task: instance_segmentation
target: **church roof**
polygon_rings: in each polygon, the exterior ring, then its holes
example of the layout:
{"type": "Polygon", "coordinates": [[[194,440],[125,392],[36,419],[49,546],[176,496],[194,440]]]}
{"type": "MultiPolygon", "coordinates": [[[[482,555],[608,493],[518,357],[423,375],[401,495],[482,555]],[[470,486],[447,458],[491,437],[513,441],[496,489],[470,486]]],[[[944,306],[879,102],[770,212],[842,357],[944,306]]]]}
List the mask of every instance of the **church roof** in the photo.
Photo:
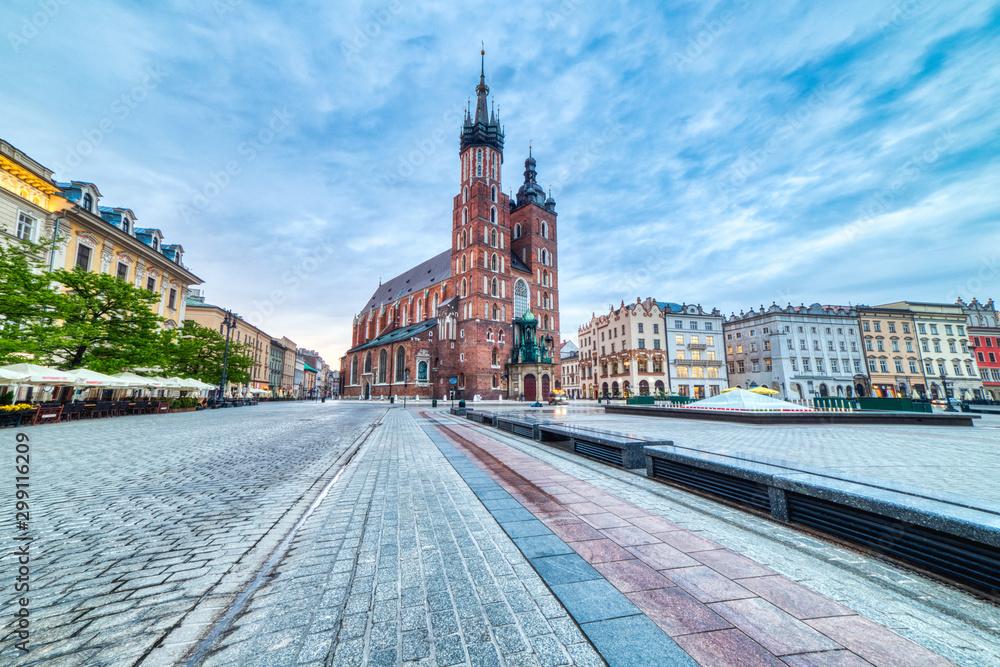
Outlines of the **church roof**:
{"type": "Polygon", "coordinates": [[[437,318],[431,318],[421,322],[403,327],[399,327],[362,345],[348,350],[347,354],[362,350],[368,348],[374,347],[407,339],[418,335],[437,326],[438,322],[437,318]]]}
{"type": "Polygon", "coordinates": [[[532,272],[525,262],[515,253],[511,252],[510,256],[511,260],[511,268],[519,270],[526,273],[531,274],[532,272]]]}
{"type": "Polygon", "coordinates": [[[361,311],[363,313],[383,306],[405,296],[415,294],[451,276],[451,250],[449,249],[411,268],[380,285],[361,311]]]}

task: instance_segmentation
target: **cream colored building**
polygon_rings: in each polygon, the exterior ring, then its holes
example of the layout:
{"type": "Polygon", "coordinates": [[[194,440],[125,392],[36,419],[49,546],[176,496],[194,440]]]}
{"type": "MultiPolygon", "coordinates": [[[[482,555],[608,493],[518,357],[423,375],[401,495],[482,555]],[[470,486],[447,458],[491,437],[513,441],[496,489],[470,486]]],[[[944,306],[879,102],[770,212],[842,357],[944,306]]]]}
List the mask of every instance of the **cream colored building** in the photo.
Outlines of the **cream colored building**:
{"type": "Polygon", "coordinates": [[[87,271],[112,275],[158,295],[159,299],[153,308],[164,320],[164,328],[174,328],[184,320],[188,290],[202,281],[183,264],[183,247],[165,243],[161,230],[137,228],[136,214],[129,208],[101,206],[101,195],[96,185],[80,181],[56,182],[51,171],[5,141],[0,140],[0,243],[19,238],[42,244],[56,240],[55,249],[41,258],[49,269],[79,267],[87,271]]]}
{"type": "Polygon", "coordinates": [[[869,394],[875,397],[893,397],[916,398],[927,397],[927,381],[912,311],[886,307],[871,307],[858,305],[856,309],[860,323],[862,346],[869,378],[869,394]]]}
{"type": "MultiPolygon", "coordinates": [[[[249,370],[251,378],[249,385],[230,383],[227,389],[227,396],[234,392],[238,395],[246,395],[250,388],[270,391],[268,370],[271,336],[237,316],[235,325],[229,334],[231,342],[249,346],[253,364],[249,370]]],[[[224,322],[227,310],[215,305],[207,304],[203,294],[196,289],[188,298],[186,306],[187,320],[217,331],[224,337],[228,334],[224,322]]]]}
{"type": "Polygon", "coordinates": [[[983,384],[978,370],[967,330],[967,316],[961,305],[902,301],[879,306],[908,312],[912,314],[931,398],[943,398],[942,383],[947,381],[951,397],[970,400],[983,392],[983,384]]]}
{"type": "Polygon", "coordinates": [[[581,397],[580,370],[580,352],[578,347],[570,341],[564,341],[560,351],[561,373],[560,388],[565,391],[567,398],[577,399],[581,397]]]}
{"type": "Polygon", "coordinates": [[[607,315],[593,316],[590,322],[579,328],[581,391],[584,398],[623,397],[630,395],[648,395],[668,391],[667,360],[664,325],[664,312],[655,300],[648,299],[627,305],[623,301],[617,309],[611,309],[607,315]]]}

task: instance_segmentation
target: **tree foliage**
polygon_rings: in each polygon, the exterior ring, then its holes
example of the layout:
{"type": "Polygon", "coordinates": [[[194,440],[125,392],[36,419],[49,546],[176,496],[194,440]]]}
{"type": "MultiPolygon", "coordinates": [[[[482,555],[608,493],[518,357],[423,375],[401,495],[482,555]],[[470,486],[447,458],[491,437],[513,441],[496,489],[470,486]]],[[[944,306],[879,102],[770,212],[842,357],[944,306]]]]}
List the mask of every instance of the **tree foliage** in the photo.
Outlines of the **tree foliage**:
{"type": "Polygon", "coordinates": [[[20,240],[10,240],[4,244],[0,244],[0,365],[23,361],[23,354],[31,354],[37,351],[35,335],[40,326],[51,325],[60,297],[52,286],[52,278],[44,272],[45,267],[40,258],[46,250],[44,246],[20,240]]]}
{"type": "Polygon", "coordinates": [[[129,369],[161,366],[165,345],[171,334],[160,329],[161,318],[151,309],[160,299],[157,294],[137,288],[128,282],[111,275],[88,272],[76,267],[73,271],[59,269],[50,273],[49,277],[64,286],[65,291],[58,296],[54,310],[59,325],[42,325],[35,328],[36,342],[39,358],[45,362],[65,370],[85,367],[99,372],[113,373],[129,369]]]}
{"type": "MultiPolygon", "coordinates": [[[[222,382],[223,361],[226,356],[226,338],[213,329],[199,325],[193,322],[187,322],[183,328],[177,331],[178,337],[175,344],[168,348],[164,368],[166,373],[182,377],[192,377],[211,384],[218,385],[222,382]]],[[[250,347],[230,340],[226,368],[228,382],[247,384],[251,378],[249,371],[253,363],[250,347]]]]}
{"type": "MultiPolygon", "coordinates": [[[[75,269],[71,271],[60,269],[49,272],[42,261],[46,247],[27,242],[12,240],[0,246],[0,365],[24,360],[24,355],[33,355],[37,362],[66,370],[84,367],[106,373],[140,369],[159,369],[162,374],[196,378],[217,385],[221,383],[227,340],[216,331],[190,322],[182,329],[162,330],[162,318],[152,311],[161,297],[114,276],[75,269]]],[[[230,340],[226,366],[228,381],[235,383],[249,384],[253,361],[251,347],[230,340]]]]}

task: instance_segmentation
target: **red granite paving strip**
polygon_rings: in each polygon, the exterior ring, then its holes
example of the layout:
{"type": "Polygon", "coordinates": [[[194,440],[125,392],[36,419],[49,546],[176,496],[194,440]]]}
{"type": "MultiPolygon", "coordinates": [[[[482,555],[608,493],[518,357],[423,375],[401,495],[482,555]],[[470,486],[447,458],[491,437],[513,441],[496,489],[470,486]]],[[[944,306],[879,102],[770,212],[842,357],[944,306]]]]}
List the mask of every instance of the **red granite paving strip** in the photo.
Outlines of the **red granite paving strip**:
{"type": "Polygon", "coordinates": [[[620,504],[606,508],[611,512],[623,518],[633,518],[649,516],[647,511],[630,504],[620,504]]]}
{"type": "Polygon", "coordinates": [[[590,514],[598,514],[606,512],[605,508],[590,502],[583,502],[564,505],[566,509],[578,515],[583,516],[590,514]]]}
{"type": "Polygon", "coordinates": [[[729,629],[679,636],[674,638],[675,642],[697,662],[706,667],[786,667],[785,663],[774,656],[738,629],[729,629]]]}
{"type": "Polygon", "coordinates": [[[573,542],[589,540],[600,540],[605,537],[602,533],[588,524],[578,519],[575,523],[566,522],[555,525],[549,526],[552,531],[562,539],[567,542],[573,542]]]}
{"type": "Polygon", "coordinates": [[[712,609],[776,656],[839,649],[841,645],[761,598],[752,598],[716,603],[707,605],[712,609]]]}
{"type": "Polygon", "coordinates": [[[797,667],[874,665],[878,667],[951,665],[948,661],[758,563],[666,519],[650,513],[487,437],[476,428],[464,425],[445,429],[457,447],[558,535],[703,666],[770,667],[783,664],[797,667]]]}
{"type": "Polygon", "coordinates": [[[728,578],[705,566],[697,566],[677,569],[665,570],[661,572],[677,585],[703,603],[708,603],[747,598],[757,597],[754,593],[728,578]]]}
{"type": "Polygon", "coordinates": [[[660,533],[670,531],[679,531],[683,530],[680,526],[671,521],[662,517],[651,515],[636,517],[630,517],[628,520],[631,524],[650,533],[660,533]]]}
{"type": "Polygon", "coordinates": [[[747,558],[728,550],[720,550],[693,552],[690,556],[720,573],[732,579],[737,579],[747,577],[758,577],[776,574],[774,571],[747,558]]]}
{"type": "Polygon", "coordinates": [[[796,618],[803,619],[853,615],[855,612],[780,575],[739,579],[740,585],[781,608],[796,618]]]}
{"type": "Polygon", "coordinates": [[[587,502],[587,498],[573,492],[556,494],[551,497],[557,502],[564,504],[587,502]]]}
{"type": "Polygon", "coordinates": [[[602,513],[583,516],[579,517],[596,528],[601,529],[616,527],[624,527],[632,525],[627,520],[610,513],[602,513]]]}
{"type": "Polygon", "coordinates": [[[719,549],[724,549],[721,545],[698,534],[684,530],[677,530],[668,532],[654,532],[655,537],[685,553],[704,551],[719,549]]]}
{"type": "Polygon", "coordinates": [[[671,637],[733,627],[729,622],[679,588],[672,587],[645,591],[627,593],[626,597],[630,600],[648,617],[671,637]]]}
{"type": "Polygon", "coordinates": [[[670,587],[674,585],[669,579],[646,564],[637,559],[602,563],[593,563],[593,567],[597,570],[622,593],[626,593],[670,587]]]}
{"type": "Polygon", "coordinates": [[[873,667],[871,663],[846,650],[838,650],[814,653],[801,654],[783,657],[783,662],[791,667],[873,667]]]}
{"type": "Polygon", "coordinates": [[[599,563],[634,559],[633,555],[611,540],[604,539],[568,542],[566,543],[591,565],[599,563]]]}
{"type": "Polygon", "coordinates": [[[952,665],[952,663],[874,622],[858,615],[807,620],[805,623],[833,639],[852,652],[857,654],[877,667],[911,667],[916,664],[925,667],[932,667],[952,665]]]}
{"type": "Polygon", "coordinates": [[[613,527],[600,530],[604,535],[623,546],[632,546],[648,544],[657,544],[662,543],[658,539],[642,530],[630,525],[623,527],[613,527]]]}
{"type": "Polygon", "coordinates": [[[629,551],[655,569],[660,570],[697,566],[699,562],[668,545],[661,543],[640,545],[628,547],[629,551]]]}

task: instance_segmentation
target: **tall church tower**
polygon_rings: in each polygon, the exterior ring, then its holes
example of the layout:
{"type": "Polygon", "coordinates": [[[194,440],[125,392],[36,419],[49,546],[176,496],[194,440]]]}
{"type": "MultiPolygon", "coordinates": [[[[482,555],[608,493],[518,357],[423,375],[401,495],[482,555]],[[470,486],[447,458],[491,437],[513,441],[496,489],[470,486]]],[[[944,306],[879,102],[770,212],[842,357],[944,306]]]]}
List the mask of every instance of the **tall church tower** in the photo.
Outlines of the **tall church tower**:
{"type": "MultiPolygon", "coordinates": [[[[454,199],[451,259],[455,297],[444,316],[455,320],[457,329],[446,353],[441,356],[440,374],[455,379],[456,395],[468,398],[477,395],[494,398],[508,393],[513,387],[510,371],[514,342],[513,320],[530,308],[538,313],[538,339],[558,339],[558,316],[555,256],[555,202],[547,199],[535,180],[535,160],[530,155],[526,164],[526,181],[514,203],[502,190],[504,132],[488,94],[482,50],[481,75],[476,90],[476,110],[467,109],[460,133],[460,189],[454,199]]],[[[557,387],[558,363],[544,370],[547,380],[539,376],[538,391],[557,387]]]]}

